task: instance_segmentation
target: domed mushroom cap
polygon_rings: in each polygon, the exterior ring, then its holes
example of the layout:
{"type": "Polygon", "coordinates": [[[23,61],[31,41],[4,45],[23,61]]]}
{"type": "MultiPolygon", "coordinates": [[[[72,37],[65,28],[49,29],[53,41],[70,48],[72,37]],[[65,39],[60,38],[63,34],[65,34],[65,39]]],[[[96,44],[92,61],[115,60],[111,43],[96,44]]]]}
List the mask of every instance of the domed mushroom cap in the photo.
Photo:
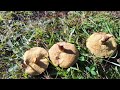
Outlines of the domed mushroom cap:
{"type": "Polygon", "coordinates": [[[97,57],[105,57],[106,58],[110,56],[114,53],[115,53],[115,52],[117,48],[117,44],[113,35],[104,33],[105,32],[101,32],[97,33],[93,33],[87,40],[86,45],[88,49],[89,49],[91,53],[95,55],[97,57]]]}
{"type": "Polygon", "coordinates": [[[51,62],[52,60],[53,65],[62,67],[63,68],[67,68],[71,66],[76,63],[78,55],[79,55],[78,51],[75,46],[75,45],[70,43],[64,42],[59,42],[55,44],[49,49],[48,53],[49,51],[49,55],[51,62]]]}
{"type": "Polygon", "coordinates": [[[24,65],[25,64],[27,68],[25,68],[25,72],[32,75],[36,74],[40,74],[46,70],[49,64],[49,61],[47,60],[48,56],[48,52],[43,48],[39,47],[35,47],[31,48],[31,49],[26,51],[23,56],[24,61],[24,65]]]}

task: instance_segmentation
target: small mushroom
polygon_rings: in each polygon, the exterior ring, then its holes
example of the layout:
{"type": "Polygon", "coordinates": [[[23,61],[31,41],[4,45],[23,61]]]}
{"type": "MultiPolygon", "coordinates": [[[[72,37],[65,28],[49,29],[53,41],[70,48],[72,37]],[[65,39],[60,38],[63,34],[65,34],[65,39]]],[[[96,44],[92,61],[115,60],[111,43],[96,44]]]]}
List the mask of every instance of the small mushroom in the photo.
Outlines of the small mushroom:
{"type": "Polygon", "coordinates": [[[43,48],[39,47],[34,47],[30,49],[25,52],[23,56],[24,62],[23,62],[25,69],[25,73],[27,73],[31,75],[35,75],[43,73],[48,67],[49,63],[48,58],[47,60],[48,56],[48,52],[43,48]]]}
{"type": "Polygon", "coordinates": [[[105,33],[106,32],[98,32],[94,33],[87,39],[86,46],[90,51],[90,52],[96,56],[97,57],[107,58],[115,53],[115,52],[117,48],[117,44],[113,35],[105,33]]]}
{"type": "Polygon", "coordinates": [[[70,43],[64,42],[59,42],[55,44],[49,49],[48,54],[49,52],[49,57],[52,62],[54,66],[59,66],[63,68],[67,68],[71,66],[77,62],[77,58],[79,54],[77,49],[76,49],[75,45],[70,43]]]}

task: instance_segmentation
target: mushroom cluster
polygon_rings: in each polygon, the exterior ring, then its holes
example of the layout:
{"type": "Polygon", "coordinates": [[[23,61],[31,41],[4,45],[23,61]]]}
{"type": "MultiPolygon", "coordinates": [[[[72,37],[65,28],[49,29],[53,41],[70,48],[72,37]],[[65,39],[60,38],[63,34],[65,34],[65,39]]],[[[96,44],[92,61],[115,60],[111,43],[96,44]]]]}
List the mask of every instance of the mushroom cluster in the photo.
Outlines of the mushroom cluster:
{"type": "Polygon", "coordinates": [[[49,57],[52,62],[54,66],[59,66],[63,68],[67,68],[71,66],[76,63],[78,55],[79,55],[78,51],[75,46],[75,45],[70,43],[64,42],[59,42],[55,44],[49,49],[48,54],[49,52],[49,57]]]}
{"type": "Polygon", "coordinates": [[[113,35],[102,32],[97,32],[95,33],[94,33],[87,39],[86,46],[92,54],[93,54],[97,57],[100,57],[107,58],[113,54],[114,54],[117,48],[117,44],[113,35]]]}
{"type": "Polygon", "coordinates": [[[25,68],[25,73],[27,73],[31,75],[35,75],[43,73],[47,68],[49,64],[49,62],[47,58],[48,58],[48,53],[44,48],[38,47],[34,47],[30,49],[25,52],[23,56],[25,68]]]}
{"type": "MultiPolygon", "coordinates": [[[[73,44],[66,42],[62,41],[64,42],[58,42],[51,47],[48,51],[43,48],[39,47],[34,47],[26,51],[23,56],[25,68],[25,72],[31,75],[35,75],[43,73],[48,67],[49,63],[48,58],[48,56],[54,66],[58,66],[62,68],[68,68],[74,65],[77,61],[77,59],[79,55],[79,53],[77,49],[74,44],[73,44]]],[[[116,52],[117,46],[117,42],[116,44],[115,37],[113,35],[102,32],[95,32],[88,38],[86,42],[86,46],[92,54],[93,54],[97,57],[102,57],[107,58],[116,52]]]]}

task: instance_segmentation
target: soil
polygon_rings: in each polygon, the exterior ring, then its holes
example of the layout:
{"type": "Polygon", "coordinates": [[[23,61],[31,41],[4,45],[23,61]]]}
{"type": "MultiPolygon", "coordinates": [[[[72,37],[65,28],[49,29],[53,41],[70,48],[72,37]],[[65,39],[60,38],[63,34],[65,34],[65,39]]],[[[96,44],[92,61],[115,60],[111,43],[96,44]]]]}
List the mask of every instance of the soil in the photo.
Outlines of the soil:
{"type": "MultiPolygon", "coordinates": [[[[54,15],[52,15],[47,11],[33,11],[34,18],[33,16],[34,20],[35,19],[39,17],[39,18],[43,17],[47,16],[45,17],[54,16],[58,16],[59,17],[66,16],[69,11],[55,11],[54,15]]],[[[105,12],[107,12],[114,16],[115,17],[120,18],[120,11],[104,11],[105,12]]],[[[103,12],[103,11],[98,11],[96,12],[98,13],[103,12]]]]}
{"type": "Polygon", "coordinates": [[[118,18],[120,18],[120,11],[108,11],[110,14],[118,18]]]}

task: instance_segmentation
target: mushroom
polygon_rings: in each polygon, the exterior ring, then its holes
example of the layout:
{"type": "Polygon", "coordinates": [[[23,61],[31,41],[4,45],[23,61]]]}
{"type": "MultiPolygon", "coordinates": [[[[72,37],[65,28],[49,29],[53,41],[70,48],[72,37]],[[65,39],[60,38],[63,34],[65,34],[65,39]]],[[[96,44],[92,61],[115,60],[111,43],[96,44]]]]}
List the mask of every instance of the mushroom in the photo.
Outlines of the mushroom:
{"type": "Polygon", "coordinates": [[[106,32],[98,32],[94,33],[87,39],[86,46],[90,51],[90,52],[96,56],[97,57],[107,58],[115,53],[115,52],[117,48],[117,44],[113,35],[105,33],[106,32]]]}
{"type": "Polygon", "coordinates": [[[48,68],[49,62],[47,58],[48,58],[48,53],[44,48],[38,47],[34,47],[30,49],[25,52],[23,56],[24,62],[23,62],[25,69],[25,73],[27,73],[31,75],[37,75],[42,73],[48,68]]]}
{"type": "Polygon", "coordinates": [[[59,66],[63,68],[67,68],[71,66],[77,62],[77,58],[79,54],[77,49],[76,49],[75,45],[70,43],[64,42],[59,42],[55,44],[49,49],[48,54],[49,52],[49,57],[52,62],[53,65],[55,66],[59,66]]]}

